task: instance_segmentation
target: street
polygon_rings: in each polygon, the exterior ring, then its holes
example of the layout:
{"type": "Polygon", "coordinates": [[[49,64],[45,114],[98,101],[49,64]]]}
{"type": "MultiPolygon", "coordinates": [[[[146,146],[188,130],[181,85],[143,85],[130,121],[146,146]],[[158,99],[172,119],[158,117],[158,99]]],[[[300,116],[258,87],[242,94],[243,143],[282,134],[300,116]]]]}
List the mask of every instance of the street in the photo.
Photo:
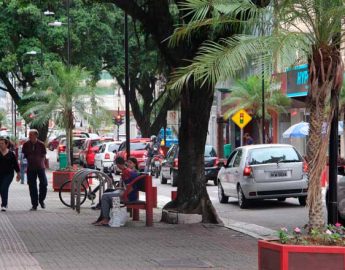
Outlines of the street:
{"type": "MultiPolygon", "coordinates": [[[[213,181],[209,181],[207,185],[208,193],[213,204],[216,209],[218,214],[223,221],[234,220],[250,224],[254,224],[274,230],[278,230],[283,226],[292,229],[297,226],[302,227],[307,223],[308,217],[308,211],[306,207],[301,207],[299,204],[297,199],[293,198],[289,198],[284,202],[279,202],[276,200],[254,201],[248,209],[241,209],[238,207],[236,198],[229,198],[229,203],[223,204],[219,203],[218,196],[218,191],[216,186],[214,186],[213,181]]],[[[170,181],[168,179],[168,184],[160,184],[160,178],[153,178],[153,185],[157,186],[158,200],[158,208],[162,208],[166,203],[170,201],[171,195],[171,191],[178,189],[170,185],[170,181]]],[[[51,168],[58,168],[58,164],[56,160],[56,151],[51,151],[47,150],[47,155],[49,159],[51,168]]]]}

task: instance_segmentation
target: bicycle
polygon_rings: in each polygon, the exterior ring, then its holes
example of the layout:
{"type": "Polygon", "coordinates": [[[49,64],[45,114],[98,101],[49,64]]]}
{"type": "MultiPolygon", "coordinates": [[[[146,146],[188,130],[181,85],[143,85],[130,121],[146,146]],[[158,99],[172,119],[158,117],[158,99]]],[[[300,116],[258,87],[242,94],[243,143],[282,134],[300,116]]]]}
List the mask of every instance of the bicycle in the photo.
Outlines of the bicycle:
{"type": "MultiPolygon", "coordinates": [[[[84,178],[84,179],[81,184],[80,195],[80,205],[81,205],[87,200],[85,199],[91,200],[91,205],[95,204],[94,200],[96,199],[96,194],[99,190],[102,184],[98,184],[95,188],[92,189],[91,185],[88,183],[92,182],[89,180],[97,179],[96,175],[95,177],[91,172],[91,174],[84,178]]],[[[71,192],[72,180],[67,180],[60,186],[59,193],[59,198],[62,203],[67,207],[71,207],[71,192]]],[[[114,179],[111,173],[106,174],[112,179],[112,185],[115,187],[119,185],[119,181],[114,179]]],[[[77,195],[77,190],[75,190],[74,195],[75,193],[75,198],[77,195]]]]}

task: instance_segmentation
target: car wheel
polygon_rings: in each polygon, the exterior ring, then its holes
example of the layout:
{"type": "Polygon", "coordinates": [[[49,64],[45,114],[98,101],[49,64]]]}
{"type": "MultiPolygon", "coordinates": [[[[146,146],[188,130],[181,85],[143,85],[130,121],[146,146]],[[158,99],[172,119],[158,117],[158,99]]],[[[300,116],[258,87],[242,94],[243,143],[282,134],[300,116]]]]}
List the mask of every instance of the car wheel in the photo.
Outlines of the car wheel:
{"type": "Polygon", "coordinates": [[[163,175],[163,173],[161,173],[160,182],[162,184],[167,184],[167,177],[166,179],[163,175]]]}
{"type": "Polygon", "coordinates": [[[305,196],[300,196],[302,197],[298,197],[299,203],[301,206],[306,206],[306,201],[307,197],[305,196]]]}
{"type": "Polygon", "coordinates": [[[218,182],[218,198],[220,203],[228,203],[228,199],[229,197],[224,195],[224,191],[220,182],[219,180],[218,182]]]}
{"type": "Polygon", "coordinates": [[[241,187],[239,185],[237,189],[238,199],[238,204],[241,209],[244,209],[248,207],[248,201],[245,196],[243,192],[241,187]]]}
{"type": "Polygon", "coordinates": [[[280,202],[282,202],[286,201],[286,198],[278,198],[276,199],[280,202]]]}
{"type": "Polygon", "coordinates": [[[171,173],[171,185],[174,187],[178,186],[177,185],[177,172],[173,170],[171,173]]]}
{"type": "Polygon", "coordinates": [[[156,167],[155,176],[157,178],[159,178],[160,172],[161,171],[157,168],[156,167]]]}

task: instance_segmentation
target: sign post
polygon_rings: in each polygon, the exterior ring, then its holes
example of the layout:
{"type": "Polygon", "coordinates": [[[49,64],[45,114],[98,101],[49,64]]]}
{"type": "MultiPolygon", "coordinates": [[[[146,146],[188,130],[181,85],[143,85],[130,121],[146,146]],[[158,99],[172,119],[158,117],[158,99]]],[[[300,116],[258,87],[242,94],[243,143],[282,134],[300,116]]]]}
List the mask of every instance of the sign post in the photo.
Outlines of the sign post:
{"type": "Polygon", "coordinates": [[[252,119],[252,117],[244,110],[242,109],[238,111],[231,117],[232,121],[240,128],[241,134],[240,144],[242,147],[243,143],[243,129],[252,119]]]}

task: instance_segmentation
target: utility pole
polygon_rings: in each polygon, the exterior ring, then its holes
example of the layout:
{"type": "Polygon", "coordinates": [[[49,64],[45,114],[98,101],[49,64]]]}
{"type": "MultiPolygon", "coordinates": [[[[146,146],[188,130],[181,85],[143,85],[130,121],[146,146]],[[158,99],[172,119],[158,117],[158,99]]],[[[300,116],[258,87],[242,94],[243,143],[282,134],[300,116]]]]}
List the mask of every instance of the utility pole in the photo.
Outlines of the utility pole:
{"type": "Polygon", "coordinates": [[[125,10],[124,33],[124,41],[125,61],[125,108],[126,128],[126,148],[127,158],[130,157],[130,123],[129,104],[129,97],[130,97],[129,93],[130,89],[129,84],[129,65],[128,44],[128,15],[126,11],[125,10]]]}

